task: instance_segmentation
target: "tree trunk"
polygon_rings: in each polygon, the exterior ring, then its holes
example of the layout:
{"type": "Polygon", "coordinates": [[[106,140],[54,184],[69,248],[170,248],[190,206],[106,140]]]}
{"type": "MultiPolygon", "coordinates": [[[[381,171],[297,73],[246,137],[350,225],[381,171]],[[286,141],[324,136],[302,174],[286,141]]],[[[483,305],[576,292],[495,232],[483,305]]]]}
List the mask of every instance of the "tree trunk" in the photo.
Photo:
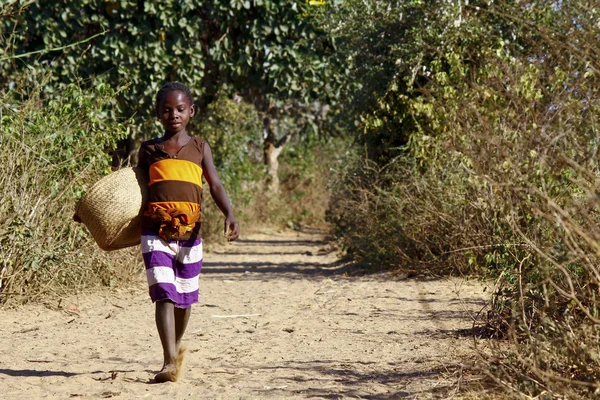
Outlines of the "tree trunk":
{"type": "Polygon", "coordinates": [[[280,189],[280,181],[278,175],[278,171],[279,165],[278,158],[286,144],[292,136],[293,132],[290,132],[277,141],[271,126],[271,118],[264,118],[264,162],[267,167],[268,181],[268,190],[273,193],[278,193],[280,189]]]}
{"type": "Polygon", "coordinates": [[[278,175],[278,170],[279,166],[278,157],[283,149],[283,146],[277,147],[272,143],[265,142],[264,156],[265,162],[267,166],[268,180],[268,190],[275,193],[279,192],[280,187],[280,183],[278,175]]]}

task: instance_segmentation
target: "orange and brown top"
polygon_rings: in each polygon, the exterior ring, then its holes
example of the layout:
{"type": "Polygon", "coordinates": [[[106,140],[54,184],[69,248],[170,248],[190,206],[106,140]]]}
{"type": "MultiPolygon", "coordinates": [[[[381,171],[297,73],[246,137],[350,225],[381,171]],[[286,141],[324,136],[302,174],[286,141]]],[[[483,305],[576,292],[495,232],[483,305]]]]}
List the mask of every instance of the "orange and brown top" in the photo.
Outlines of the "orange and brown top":
{"type": "Polygon", "coordinates": [[[200,237],[200,221],[202,198],[202,165],[204,140],[197,138],[193,138],[175,154],[171,155],[164,151],[161,139],[155,139],[143,143],[140,149],[138,166],[147,170],[149,178],[148,204],[145,212],[144,229],[151,229],[167,240],[187,240],[195,236],[200,237]]]}

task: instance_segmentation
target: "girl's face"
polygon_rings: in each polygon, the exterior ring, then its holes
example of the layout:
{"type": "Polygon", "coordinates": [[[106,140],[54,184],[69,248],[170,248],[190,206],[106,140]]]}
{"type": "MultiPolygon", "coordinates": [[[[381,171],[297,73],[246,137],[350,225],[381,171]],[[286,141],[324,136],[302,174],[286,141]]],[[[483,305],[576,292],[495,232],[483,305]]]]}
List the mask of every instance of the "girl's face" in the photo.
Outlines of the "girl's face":
{"type": "Polygon", "coordinates": [[[189,121],[195,114],[195,108],[184,93],[180,91],[170,91],[165,96],[162,102],[157,105],[157,115],[161,122],[165,130],[165,132],[173,135],[180,132],[185,132],[185,129],[189,121]]]}

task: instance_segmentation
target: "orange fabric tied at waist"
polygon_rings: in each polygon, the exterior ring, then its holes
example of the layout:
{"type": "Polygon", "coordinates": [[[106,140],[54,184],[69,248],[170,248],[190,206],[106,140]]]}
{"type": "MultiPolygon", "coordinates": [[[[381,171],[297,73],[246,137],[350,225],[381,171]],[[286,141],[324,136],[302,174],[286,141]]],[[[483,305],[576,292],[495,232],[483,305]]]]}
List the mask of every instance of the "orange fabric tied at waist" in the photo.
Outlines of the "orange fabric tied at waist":
{"type": "Polygon", "coordinates": [[[184,210],[177,208],[164,209],[159,207],[153,207],[153,212],[146,212],[145,215],[149,216],[155,223],[159,224],[159,236],[166,240],[178,240],[187,233],[192,231],[195,225],[200,220],[201,210],[194,211],[188,210],[184,210]]]}

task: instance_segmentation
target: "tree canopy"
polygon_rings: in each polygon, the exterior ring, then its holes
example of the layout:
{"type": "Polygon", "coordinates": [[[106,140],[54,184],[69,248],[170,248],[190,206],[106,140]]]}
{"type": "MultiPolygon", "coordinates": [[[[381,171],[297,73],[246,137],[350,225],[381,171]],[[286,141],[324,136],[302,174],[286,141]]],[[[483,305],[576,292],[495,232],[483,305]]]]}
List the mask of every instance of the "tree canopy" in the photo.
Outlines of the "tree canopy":
{"type": "Polygon", "coordinates": [[[317,23],[315,7],[306,2],[290,0],[219,0],[210,2],[195,0],[140,1],[124,0],[63,0],[52,2],[14,2],[1,10],[3,17],[0,22],[0,81],[5,85],[15,85],[14,76],[19,72],[28,71],[29,80],[38,80],[43,71],[54,70],[47,87],[47,93],[57,91],[58,84],[76,81],[93,85],[109,83],[115,86],[129,83],[130,89],[122,92],[119,107],[123,116],[134,116],[139,123],[152,115],[153,97],[160,85],[166,81],[177,80],[187,84],[200,96],[199,105],[203,109],[220,94],[238,94],[264,112],[290,101],[305,104],[318,100],[332,104],[338,97],[346,69],[337,58],[334,42],[317,23]],[[39,52],[26,57],[14,57],[31,52],[39,52]]]}

